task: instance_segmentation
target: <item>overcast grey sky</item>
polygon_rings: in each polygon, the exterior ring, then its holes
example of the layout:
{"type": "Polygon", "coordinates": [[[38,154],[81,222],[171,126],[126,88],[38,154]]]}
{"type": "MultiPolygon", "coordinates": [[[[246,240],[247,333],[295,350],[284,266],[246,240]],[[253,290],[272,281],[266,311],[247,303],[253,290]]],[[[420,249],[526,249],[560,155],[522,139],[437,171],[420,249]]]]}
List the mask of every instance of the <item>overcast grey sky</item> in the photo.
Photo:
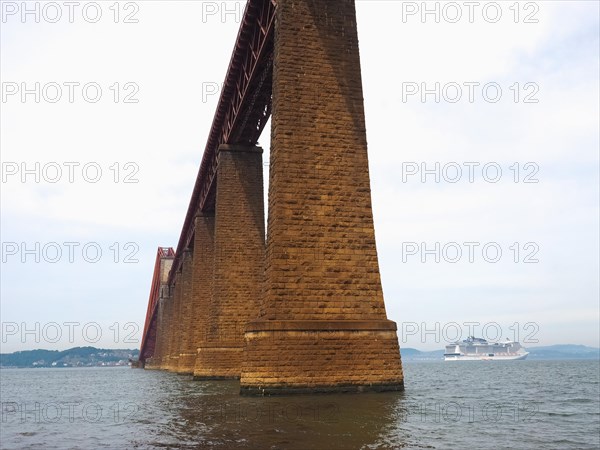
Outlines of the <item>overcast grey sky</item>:
{"type": "MultiPolygon", "coordinates": [[[[598,1],[478,2],[413,2],[364,0],[356,2],[361,55],[376,236],[388,317],[398,323],[401,346],[437,350],[460,331],[465,339],[471,321],[477,336],[519,339],[525,346],[576,343],[599,346],[598,230],[599,226],[599,44],[598,1]]],[[[1,291],[2,351],[87,345],[111,347],[139,347],[157,246],[176,246],[245,2],[172,1],[100,2],[25,2],[31,12],[23,16],[22,3],[2,1],[0,74],[2,83],[0,134],[2,169],[1,200],[2,268],[1,291]]],[[[259,143],[269,150],[268,126],[259,143]]]]}

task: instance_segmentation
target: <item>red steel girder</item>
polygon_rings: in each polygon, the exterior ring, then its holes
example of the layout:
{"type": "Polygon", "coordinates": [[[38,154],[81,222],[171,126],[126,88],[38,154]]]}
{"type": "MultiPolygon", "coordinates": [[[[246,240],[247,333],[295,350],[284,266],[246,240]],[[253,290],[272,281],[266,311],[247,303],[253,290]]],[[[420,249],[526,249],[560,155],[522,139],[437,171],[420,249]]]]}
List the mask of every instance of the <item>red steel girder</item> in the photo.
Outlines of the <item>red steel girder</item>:
{"type": "Polygon", "coordinates": [[[181,233],[169,279],[169,285],[173,284],[174,274],[181,268],[183,251],[191,246],[194,233],[194,218],[200,211],[210,211],[214,209],[215,180],[218,161],[217,150],[221,144],[238,144],[255,145],[271,113],[273,49],[274,25],[276,2],[272,0],[248,0],[221,94],[209,135],[181,233]]]}

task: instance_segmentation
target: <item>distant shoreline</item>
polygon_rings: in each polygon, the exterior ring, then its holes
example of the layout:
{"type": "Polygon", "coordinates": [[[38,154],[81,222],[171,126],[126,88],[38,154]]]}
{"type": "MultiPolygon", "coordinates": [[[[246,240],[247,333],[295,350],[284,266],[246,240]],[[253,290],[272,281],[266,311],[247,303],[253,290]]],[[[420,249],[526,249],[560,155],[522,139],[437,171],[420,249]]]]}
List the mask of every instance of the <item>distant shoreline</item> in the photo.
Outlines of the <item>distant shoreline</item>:
{"type": "Polygon", "coordinates": [[[106,349],[91,347],[87,347],[76,347],[62,351],[39,349],[0,354],[0,367],[5,368],[68,368],[91,367],[130,367],[131,361],[137,361],[139,357],[139,349],[106,349]]]}
{"type": "Polygon", "coordinates": [[[31,367],[21,366],[23,367],[15,366],[0,366],[0,370],[19,370],[23,369],[40,370],[48,369],[55,370],[78,369],[91,369],[100,368],[104,369],[109,368],[116,369],[131,368],[131,365],[119,365],[117,366],[66,366],[68,367],[62,366],[53,366],[35,367],[31,367]]]}
{"type": "MultiPolygon", "coordinates": [[[[139,349],[104,349],[92,347],[76,347],[62,351],[39,349],[0,354],[0,369],[15,369],[28,368],[35,369],[42,368],[61,369],[66,368],[131,367],[131,362],[137,362],[139,355],[139,349]]],[[[597,348],[574,344],[559,344],[551,346],[525,347],[529,354],[526,361],[549,361],[553,360],[572,361],[600,360],[600,348],[597,348]]],[[[400,350],[402,361],[407,363],[416,362],[434,362],[443,361],[444,350],[424,351],[413,348],[401,346],[400,350]]]]}

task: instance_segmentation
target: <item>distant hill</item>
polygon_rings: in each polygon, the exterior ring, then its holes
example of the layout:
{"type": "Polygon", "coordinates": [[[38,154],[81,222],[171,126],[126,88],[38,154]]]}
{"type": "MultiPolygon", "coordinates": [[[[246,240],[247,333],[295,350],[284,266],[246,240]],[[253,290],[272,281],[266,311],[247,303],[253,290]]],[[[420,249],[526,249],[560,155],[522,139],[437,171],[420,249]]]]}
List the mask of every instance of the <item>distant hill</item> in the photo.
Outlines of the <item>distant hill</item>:
{"type": "Polygon", "coordinates": [[[600,349],[582,345],[564,344],[557,345],[534,347],[527,347],[526,350],[530,352],[527,359],[600,359],[600,349]]]}
{"type": "MultiPolygon", "coordinates": [[[[524,347],[529,353],[526,360],[542,360],[587,359],[600,359],[600,348],[595,348],[582,345],[563,344],[557,345],[533,347],[524,347]]],[[[439,361],[443,360],[444,350],[428,351],[422,351],[412,348],[401,348],[401,356],[403,361],[439,361]]]]}
{"type": "Polygon", "coordinates": [[[30,367],[81,367],[104,366],[124,366],[128,365],[130,359],[137,359],[139,355],[139,350],[135,349],[101,349],[93,347],[76,347],[63,351],[38,349],[34,350],[0,354],[0,367],[15,367],[19,368],[30,367]]]}
{"type": "Polygon", "coordinates": [[[402,348],[400,349],[402,361],[439,361],[443,360],[444,350],[428,351],[422,351],[412,348],[402,348]]]}

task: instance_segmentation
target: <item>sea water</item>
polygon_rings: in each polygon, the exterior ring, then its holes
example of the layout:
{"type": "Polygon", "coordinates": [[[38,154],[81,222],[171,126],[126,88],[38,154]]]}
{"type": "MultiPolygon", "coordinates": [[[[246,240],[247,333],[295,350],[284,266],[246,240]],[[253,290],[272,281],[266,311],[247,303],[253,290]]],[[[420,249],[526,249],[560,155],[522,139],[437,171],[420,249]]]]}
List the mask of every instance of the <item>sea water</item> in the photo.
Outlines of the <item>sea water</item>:
{"type": "Polygon", "coordinates": [[[600,449],[600,361],[528,361],[404,362],[405,391],[401,393],[328,394],[274,397],[240,397],[238,381],[193,381],[191,377],[166,372],[123,368],[1,369],[0,374],[1,402],[0,447],[4,449],[130,449],[203,449],[398,449],[600,449]]]}

